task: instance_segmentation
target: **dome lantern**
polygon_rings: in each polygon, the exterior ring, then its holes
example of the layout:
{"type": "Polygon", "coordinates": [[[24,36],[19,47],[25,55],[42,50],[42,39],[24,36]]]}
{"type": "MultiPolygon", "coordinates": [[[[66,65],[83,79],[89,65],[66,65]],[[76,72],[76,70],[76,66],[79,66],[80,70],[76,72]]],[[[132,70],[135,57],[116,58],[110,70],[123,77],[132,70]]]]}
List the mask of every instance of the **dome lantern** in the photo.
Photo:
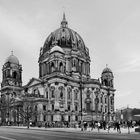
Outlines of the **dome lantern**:
{"type": "Polygon", "coordinates": [[[63,28],[67,27],[68,22],[66,20],[65,13],[63,13],[63,18],[61,22],[61,27],[63,28]]]}

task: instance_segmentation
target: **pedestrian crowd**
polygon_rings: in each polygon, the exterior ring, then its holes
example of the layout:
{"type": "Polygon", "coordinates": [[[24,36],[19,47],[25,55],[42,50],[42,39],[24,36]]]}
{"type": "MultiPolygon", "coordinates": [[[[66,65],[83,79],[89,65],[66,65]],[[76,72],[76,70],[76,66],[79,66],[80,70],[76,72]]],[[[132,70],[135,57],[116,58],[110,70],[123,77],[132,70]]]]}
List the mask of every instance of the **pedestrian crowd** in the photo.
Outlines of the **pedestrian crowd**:
{"type": "Polygon", "coordinates": [[[45,128],[81,128],[81,131],[94,131],[94,129],[97,129],[99,133],[101,129],[106,130],[107,130],[108,134],[110,131],[110,129],[112,129],[117,132],[120,133],[121,133],[121,129],[123,128],[127,128],[128,130],[128,134],[130,134],[130,128],[133,128],[135,126],[140,126],[140,120],[138,121],[130,121],[126,120],[128,121],[107,121],[109,122],[105,121],[88,121],[90,122],[83,121],[76,123],[78,122],[66,122],[68,121],[60,122],[47,122],[43,125],[41,124],[37,126],[40,127],[45,126],[45,128]]]}
{"type": "Polygon", "coordinates": [[[95,129],[99,130],[97,131],[100,132],[100,129],[107,130],[108,134],[110,132],[110,128],[113,128],[113,130],[119,132],[117,133],[121,133],[121,128],[127,128],[128,130],[128,134],[130,134],[130,128],[133,128],[135,126],[140,126],[140,120],[139,122],[135,121],[130,121],[126,120],[128,121],[108,121],[110,122],[103,121],[99,121],[85,122],[81,122],[81,126],[80,126],[82,131],[93,131],[95,129]]]}

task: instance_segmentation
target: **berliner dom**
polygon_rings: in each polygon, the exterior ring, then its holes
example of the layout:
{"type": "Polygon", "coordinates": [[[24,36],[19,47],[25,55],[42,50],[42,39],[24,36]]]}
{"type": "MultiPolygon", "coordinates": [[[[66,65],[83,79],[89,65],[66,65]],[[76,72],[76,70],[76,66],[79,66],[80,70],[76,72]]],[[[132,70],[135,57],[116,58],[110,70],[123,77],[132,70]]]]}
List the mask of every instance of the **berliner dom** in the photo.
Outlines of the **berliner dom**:
{"type": "Polygon", "coordinates": [[[23,86],[22,83],[22,66],[19,61],[17,57],[12,54],[7,58],[3,66],[2,72],[3,76],[1,87],[1,93],[3,101],[8,102],[9,108],[4,109],[4,105],[2,112],[1,120],[3,124],[9,123],[12,124],[26,124],[29,120],[35,126],[44,125],[50,122],[56,124],[67,124],[71,125],[83,121],[91,122],[92,121],[110,121],[115,119],[114,112],[114,97],[115,93],[114,84],[114,78],[113,73],[108,66],[103,70],[101,74],[101,78],[93,78],[89,75],[93,72],[90,69],[90,64],[91,60],[89,54],[89,49],[85,44],[81,36],[74,30],[70,29],[64,13],[61,23],[59,28],[50,33],[46,39],[43,45],[40,49],[38,62],[39,66],[39,76],[36,78],[31,78],[27,84],[23,86]],[[27,106],[31,114],[29,119],[25,118],[22,113],[27,110],[27,106]]]}

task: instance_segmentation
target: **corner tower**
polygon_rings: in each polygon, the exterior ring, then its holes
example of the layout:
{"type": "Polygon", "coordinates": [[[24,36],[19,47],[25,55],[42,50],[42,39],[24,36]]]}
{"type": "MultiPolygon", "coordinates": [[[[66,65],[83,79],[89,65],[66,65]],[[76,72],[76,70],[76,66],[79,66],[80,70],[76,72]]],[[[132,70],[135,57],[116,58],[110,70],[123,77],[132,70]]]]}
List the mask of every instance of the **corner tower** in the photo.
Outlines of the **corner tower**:
{"type": "Polygon", "coordinates": [[[2,96],[3,94],[8,92],[12,94],[14,91],[17,95],[20,90],[22,86],[22,66],[21,66],[17,57],[13,55],[13,51],[12,53],[6,60],[3,66],[2,71],[2,77],[3,75],[2,79],[1,90],[2,96]]]}
{"type": "Polygon", "coordinates": [[[102,72],[101,79],[103,87],[104,86],[105,86],[113,88],[114,87],[113,82],[114,78],[113,73],[110,68],[107,67],[107,64],[106,67],[102,72]]]}

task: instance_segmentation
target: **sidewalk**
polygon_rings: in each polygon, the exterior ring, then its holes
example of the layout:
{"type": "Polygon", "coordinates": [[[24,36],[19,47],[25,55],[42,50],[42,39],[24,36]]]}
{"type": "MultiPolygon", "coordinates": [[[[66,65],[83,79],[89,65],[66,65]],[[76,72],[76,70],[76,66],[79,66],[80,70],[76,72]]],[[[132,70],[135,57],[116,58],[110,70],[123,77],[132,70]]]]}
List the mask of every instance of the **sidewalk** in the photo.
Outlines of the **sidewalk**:
{"type": "MultiPolygon", "coordinates": [[[[120,133],[117,132],[117,130],[114,130],[112,127],[109,132],[109,133],[108,132],[108,130],[106,130],[100,129],[98,133],[98,131],[97,128],[96,128],[91,131],[91,129],[89,128],[85,131],[81,131],[81,128],[50,128],[40,127],[42,128],[36,127],[31,127],[28,129],[32,130],[36,130],[51,131],[59,131],[63,132],[61,131],[65,132],[78,133],[76,132],[81,133],[81,132],[84,133],[93,133],[104,134],[120,134],[120,133]]],[[[0,127],[8,128],[23,129],[27,129],[27,127],[23,126],[2,126],[0,127]]],[[[122,134],[128,134],[128,129],[126,128],[121,128],[121,135],[122,134]]],[[[135,128],[131,128],[130,130],[130,134],[140,134],[136,132],[135,133],[135,128]]]]}

